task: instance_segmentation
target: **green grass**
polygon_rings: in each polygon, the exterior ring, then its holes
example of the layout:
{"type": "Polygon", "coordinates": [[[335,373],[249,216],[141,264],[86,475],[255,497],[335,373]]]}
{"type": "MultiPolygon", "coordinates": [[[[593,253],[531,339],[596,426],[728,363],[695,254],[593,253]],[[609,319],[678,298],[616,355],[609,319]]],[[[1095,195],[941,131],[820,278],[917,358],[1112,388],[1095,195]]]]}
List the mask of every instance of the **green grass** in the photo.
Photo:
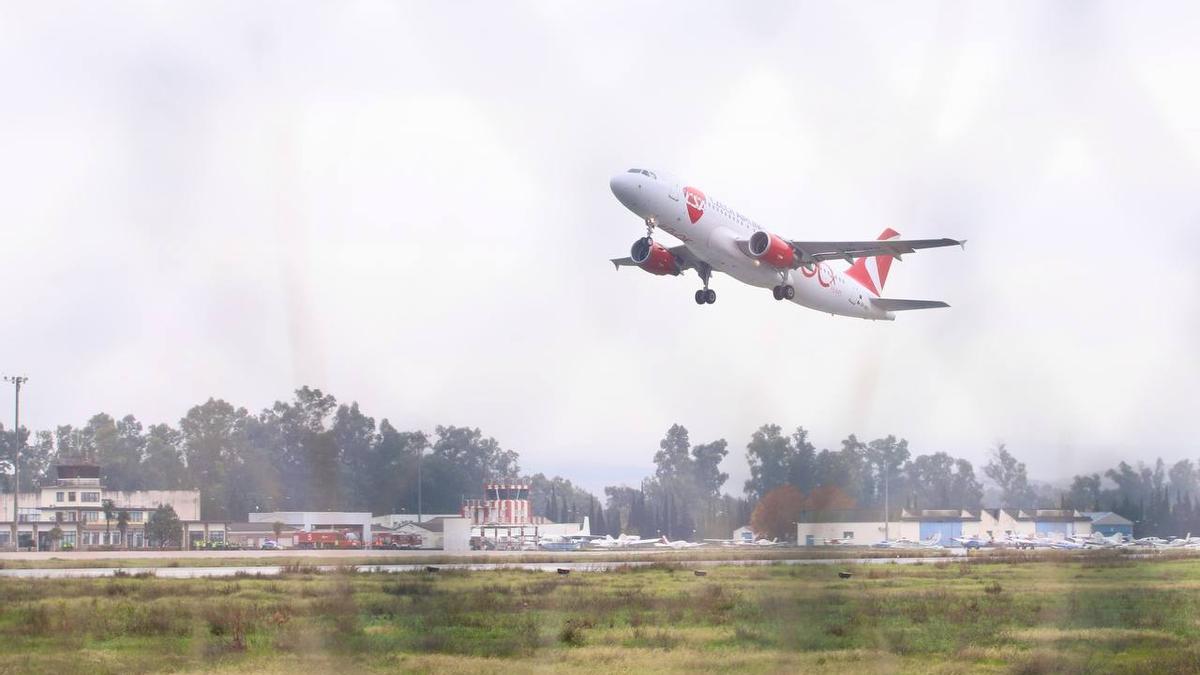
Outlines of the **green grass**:
{"type": "Polygon", "coordinates": [[[677,565],[570,575],[517,571],[378,574],[292,572],[280,577],[175,580],[150,577],[0,580],[0,671],[113,673],[203,670],[236,672],[419,671],[470,672],[659,671],[848,672],[1186,673],[1200,671],[1200,559],[1133,561],[1116,555],[1035,563],[1002,559],[851,567],[852,578],[839,580],[834,566],[715,567],[703,578],[677,565]]]}

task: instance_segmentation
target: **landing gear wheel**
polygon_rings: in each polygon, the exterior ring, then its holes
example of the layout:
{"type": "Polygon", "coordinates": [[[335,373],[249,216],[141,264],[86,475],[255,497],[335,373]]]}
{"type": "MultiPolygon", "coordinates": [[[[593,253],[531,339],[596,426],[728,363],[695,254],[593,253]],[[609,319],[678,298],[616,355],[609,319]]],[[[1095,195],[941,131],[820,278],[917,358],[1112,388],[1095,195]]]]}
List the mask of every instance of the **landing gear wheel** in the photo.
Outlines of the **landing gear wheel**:
{"type": "Polygon", "coordinates": [[[784,285],[782,288],[782,295],[784,299],[790,300],[794,299],[795,295],[795,288],[790,285],[784,285]]]}
{"type": "Polygon", "coordinates": [[[695,296],[695,300],[696,304],[701,305],[706,304],[707,300],[707,295],[705,289],[701,289],[696,291],[695,296]]]}
{"type": "Polygon", "coordinates": [[[708,289],[704,291],[705,296],[704,299],[707,304],[714,304],[716,300],[716,295],[715,291],[711,289],[708,289]]]}
{"type": "Polygon", "coordinates": [[[782,300],[783,297],[782,292],[782,287],[776,284],[772,289],[773,296],[775,300],[782,300]]]}

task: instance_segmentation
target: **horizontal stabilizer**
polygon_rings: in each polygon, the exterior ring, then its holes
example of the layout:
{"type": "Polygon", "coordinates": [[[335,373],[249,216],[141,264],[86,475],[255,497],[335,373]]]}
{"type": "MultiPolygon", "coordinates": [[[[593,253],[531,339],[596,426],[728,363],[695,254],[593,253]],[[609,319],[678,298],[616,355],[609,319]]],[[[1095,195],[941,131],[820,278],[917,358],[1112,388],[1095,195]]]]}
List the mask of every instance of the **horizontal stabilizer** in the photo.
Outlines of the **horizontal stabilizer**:
{"type": "Polygon", "coordinates": [[[890,298],[870,298],[870,303],[875,307],[885,311],[899,311],[950,307],[947,303],[940,301],[898,299],[890,298]]]}

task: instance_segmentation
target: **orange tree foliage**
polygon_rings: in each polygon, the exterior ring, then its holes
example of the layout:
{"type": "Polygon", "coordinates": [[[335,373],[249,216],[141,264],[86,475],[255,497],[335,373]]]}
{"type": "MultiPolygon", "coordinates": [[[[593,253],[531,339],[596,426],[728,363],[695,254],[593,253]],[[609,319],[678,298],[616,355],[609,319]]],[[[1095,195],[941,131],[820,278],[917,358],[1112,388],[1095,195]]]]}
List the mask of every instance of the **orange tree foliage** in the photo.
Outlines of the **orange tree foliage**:
{"type": "Polygon", "coordinates": [[[787,538],[794,536],[796,519],[805,507],[806,499],[802,492],[793,485],[784,485],[768,491],[759,502],[752,513],[750,525],[756,535],[771,538],[787,538]]]}
{"type": "Polygon", "coordinates": [[[791,485],[784,485],[770,491],[761,499],[752,513],[750,525],[756,536],[771,538],[791,538],[795,533],[795,524],[799,517],[801,511],[851,509],[857,506],[857,502],[838,486],[818,486],[807,497],[798,489],[791,485]]]}

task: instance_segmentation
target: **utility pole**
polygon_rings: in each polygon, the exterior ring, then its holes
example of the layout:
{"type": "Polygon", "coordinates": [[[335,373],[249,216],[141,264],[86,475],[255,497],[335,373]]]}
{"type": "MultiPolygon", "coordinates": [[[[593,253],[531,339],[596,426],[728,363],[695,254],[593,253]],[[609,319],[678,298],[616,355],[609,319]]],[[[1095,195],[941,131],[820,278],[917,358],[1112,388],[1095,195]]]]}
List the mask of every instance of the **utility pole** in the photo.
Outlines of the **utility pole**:
{"type": "Polygon", "coordinates": [[[423,447],[418,447],[417,475],[418,479],[417,483],[418,501],[418,515],[417,522],[419,525],[422,521],[422,513],[423,509],[422,500],[422,468],[421,470],[423,451],[423,447]]]}
{"type": "Polygon", "coordinates": [[[888,487],[889,481],[889,469],[887,460],[885,457],[884,464],[884,509],[885,531],[885,541],[890,541],[889,530],[889,491],[888,487]]]}
{"type": "Polygon", "coordinates": [[[18,547],[18,509],[19,481],[19,451],[21,443],[19,421],[19,406],[21,386],[29,379],[24,376],[4,376],[4,381],[13,383],[15,388],[14,428],[13,473],[13,507],[11,531],[11,543],[15,551],[18,547]]]}

